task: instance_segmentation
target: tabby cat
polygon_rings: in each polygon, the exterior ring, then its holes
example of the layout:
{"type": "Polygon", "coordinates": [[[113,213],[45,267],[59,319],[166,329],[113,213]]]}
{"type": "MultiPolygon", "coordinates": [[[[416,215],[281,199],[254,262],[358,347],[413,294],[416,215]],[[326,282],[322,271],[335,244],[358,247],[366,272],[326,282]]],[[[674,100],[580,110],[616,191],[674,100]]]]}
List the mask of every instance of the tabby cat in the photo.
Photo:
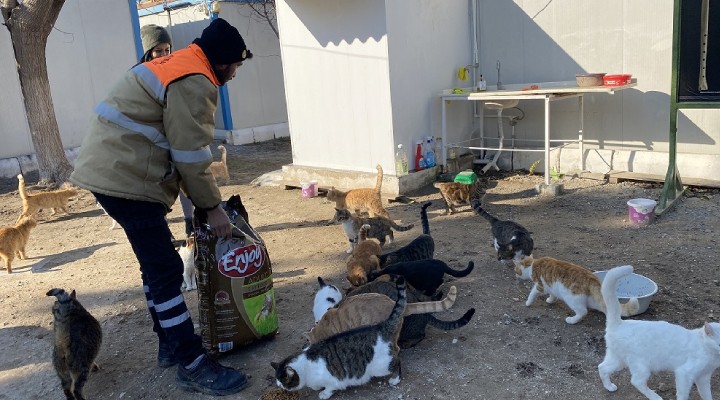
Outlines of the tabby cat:
{"type": "MultiPolygon", "coordinates": [[[[311,344],[342,332],[362,326],[376,324],[385,320],[389,315],[396,302],[385,295],[377,293],[366,293],[350,297],[340,303],[337,307],[327,310],[318,323],[308,334],[308,339],[311,344]]],[[[447,295],[442,301],[408,303],[404,312],[404,316],[445,311],[454,305],[457,295],[457,290],[455,286],[451,286],[447,295]]]]}
{"type": "Polygon", "coordinates": [[[494,245],[497,255],[499,261],[509,262],[514,259],[520,259],[524,256],[528,256],[532,254],[534,243],[530,232],[523,226],[513,221],[507,220],[501,220],[491,215],[481,208],[479,200],[472,200],[472,206],[475,211],[491,223],[494,245]]]}
{"type": "Polygon", "coordinates": [[[229,174],[227,164],[227,151],[223,145],[220,145],[217,147],[220,152],[220,161],[215,161],[210,164],[209,169],[212,174],[216,180],[221,179],[226,183],[229,179],[229,174]]]}
{"type": "Polygon", "coordinates": [[[256,323],[262,320],[267,318],[273,312],[274,308],[274,303],[273,298],[270,294],[266,294],[263,305],[256,315],[254,319],[256,323]]]}
{"type": "Polygon", "coordinates": [[[603,280],[601,291],[607,305],[605,338],[606,350],[604,360],[598,366],[599,374],[604,386],[609,392],[617,391],[617,386],[611,382],[610,378],[613,373],[626,367],[630,369],[632,385],[650,400],[663,400],[660,396],[647,386],[647,382],[653,372],[670,371],[675,373],[676,399],[687,400],[694,383],[702,400],[713,400],[711,389],[711,378],[715,370],[720,367],[720,322],[705,323],[703,327],[692,330],[664,321],[622,320],[617,294],[618,279],[633,273],[633,267],[628,265],[610,269],[603,280]]]}
{"type": "MultiPolygon", "coordinates": [[[[413,347],[425,338],[426,332],[426,327],[429,325],[438,329],[446,331],[458,329],[468,324],[475,312],[475,308],[470,308],[463,316],[456,320],[452,321],[446,321],[438,319],[431,314],[421,314],[409,315],[404,318],[398,342],[399,347],[404,349],[413,347]]],[[[378,279],[357,288],[351,289],[347,296],[350,297],[365,293],[378,293],[383,294],[392,299],[398,299],[398,293],[395,282],[378,279]]],[[[407,289],[408,302],[429,301],[431,298],[413,289],[408,284],[407,289]]]]}
{"type": "Polygon", "coordinates": [[[434,241],[430,233],[429,223],[426,210],[432,203],[428,201],[421,206],[421,221],[423,230],[423,234],[419,236],[405,246],[392,252],[382,254],[379,258],[381,267],[400,262],[428,259],[432,259],[434,255],[434,241]]]}
{"type": "Polygon", "coordinates": [[[357,216],[361,216],[362,210],[367,210],[371,217],[381,216],[391,218],[388,212],[384,207],[382,203],[381,192],[383,173],[382,166],[378,164],[376,168],[378,172],[375,188],[362,188],[352,189],[346,192],[338,190],[333,187],[327,193],[327,199],[336,203],[335,209],[344,209],[353,210],[357,216]]]}
{"type": "Polygon", "coordinates": [[[380,268],[380,263],[378,257],[382,251],[380,245],[376,242],[371,240],[367,240],[367,232],[370,227],[368,224],[361,226],[359,242],[355,249],[347,261],[347,278],[351,285],[355,286],[359,286],[367,282],[367,274],[372,271],[376,270],[380,268]]]}
{"type": "Polygon", "coordinates": [[[387,274],[394,275],[401,275],[406,279],[407,283],[419,291],[431,297],[444,282],[444,275],[448,274],[455,277],[463,277],[468,275],[474,268],[474,262],[470,261],[466,269],[460,270],[451,269],[444,261],[433,259],[427,259],[425,260],[408,261],[391,264],[379,270],[368,273],[368,280],[372,281],[379,276],[387,274]]]}
{"type": "Polygon", "coordinates": [[[41,209],[52,208],[52,215],[56,215],[59,210],[69,215],[68,206],[68,200],[72,197],[78,194],[77,190],[71,187],[67,187],[51,191],[47,191],[32,193],[27,193],[24,177],[18,173],[17,178],[19,182],[18,187],[19,192],[22,202],[23,209],[18,221],[24,216],[29,216],[36,217],[37,212],[41,209]]]}
{"type": "Polygon", "coordinates": [[[336,306],[342,299],[342,294],[336,286],[328,284],[320,277],[318,277],[318,281],[320,288],[316,294],[315,293],[313,311],[315,324],[317,323],[328,309],[336,306]]]}
{"type": "Polygon", "coordinates": [[[270,363],[276,372],[276,384],[283,389],[293,391],[308,387],[314,390],[322,390],[319,395],[319,399],[329,399],[336,391],[368,383],[372,377],[391,376],[388,382],[392,387],[400,383],[401,375],[399,349],[395,341],[403,319],[403,313],[407,302],[404,280],[399,277],[396,288],[398,294],[396,302],[387,320],[375,325],[365,326],[338,334],[311,345],[300,352],[288,357],[280,363],[270,363]]]}
{"type": "Polygon", "coordinates": [[[357,244],[360,230],[363,224],[367,224],[371,226],[367,233],[367,237],[378,239],[381,247],[385,244],[387,235],[391,243],[394,239],[393,229],[400,231],[406,231],[414,227],[413,223],[406,226],[399,225],[390,219],[383,217],[377,217],[363,218],[352,215],[349,210],[335,208],[336,212],[333,221],[341,222],[349,242],[349,248],[345,251],[350,254],[357,244]]]}
{"type": "Polygon", "coordinates": [[[54,318],[54,330],[53,365],[59,378],[67,400],[84,400],[82,392],[90,371],[99,369],[95,361],[99,352],[102,341],[102,331],[99,322],[76,300],[76,294],[74,290],[69,294],[62,289],[54,288],[46,293],[47,296],[55,296],[57,300],[53,303],[52,311],[54,318]]]}
{"type": "Polygon", "coordinates": [[[12,262],[17,254],[19,259],[26,259],[25,250],[30,234],[30,230],[36,226],[37,222],[34,218],[27,216],[23,216],[18,221],[14,227],[4,227],[0,228],[0,258],[4,260],[6,269],[8,273],[12,273],[12,262]]]}
{"type": "Polygon", "coordinates": [[[446,214],[453,214],[457,212],[455,206],[470,205],[471,200],[480,198],[480,185],[479,180],[476,179],[473,183],[469,185],[458,182],[436,182],[432,185],[439,190],[442,197],[445,202],[446,214]]]}
{"type": "MultiPolygon", "coordinates": [[[[515,273],[518,278],[526,280],[532,280],[534,284],[526,302],[526,306],[531,306],[539,294],[548,294],[547,303],[552,304],[558,299],[562,300],[576,314],[564,320],[569,324],[574,324],[580,321],[587,313],[589,308],[606,313],[606,306],[601,293],[601,283],[597,276],[587,269],[572,263],[548,257],[535,258],[528,256],[519,261],[514,259],[515,273]]],[[[623,316],[629,316],[636,315],[639,309],[638,298],[632,298],[621,306],[623,316]]]]}

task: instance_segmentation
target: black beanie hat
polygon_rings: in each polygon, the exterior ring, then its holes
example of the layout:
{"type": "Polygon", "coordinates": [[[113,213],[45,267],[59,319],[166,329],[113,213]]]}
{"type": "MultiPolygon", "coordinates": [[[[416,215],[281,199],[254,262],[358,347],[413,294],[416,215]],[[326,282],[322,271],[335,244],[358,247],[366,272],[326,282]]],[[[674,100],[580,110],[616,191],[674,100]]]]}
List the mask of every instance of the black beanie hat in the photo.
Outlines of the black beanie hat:
{"type": "Polygon", "coordinates": [[[252,53],[247,49],[244,41],[237,29],[221,18],[214,19],[203,31],[200,38],[196,38],[193,43],[198,45],[203,51],[212,65],[219,64],[233,64],[253,57],[252,53]]]}

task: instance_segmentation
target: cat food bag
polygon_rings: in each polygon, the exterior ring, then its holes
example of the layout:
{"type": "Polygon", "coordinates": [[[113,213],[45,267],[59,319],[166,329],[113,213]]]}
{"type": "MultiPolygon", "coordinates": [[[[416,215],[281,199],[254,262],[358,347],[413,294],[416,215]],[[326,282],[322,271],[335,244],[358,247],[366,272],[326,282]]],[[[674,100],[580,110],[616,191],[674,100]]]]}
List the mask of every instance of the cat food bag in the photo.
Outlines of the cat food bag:
{"type": "Polygon", "coordinates": [[[240,213],[245,211],[233,209],[227,206],[230,201],[222,204],[235,226],[232,239],[217,238],[209,231],[203,211],[197,212],[194,220],[197,252],[195,256],[199,302],[199,316],[201,335],[204,346],[211,355],[228,352],[257,340],[272,337],[277,333],[278,327],[272,276],[271,262],[264,242],[256,231],[248,224],[240,213]]]}

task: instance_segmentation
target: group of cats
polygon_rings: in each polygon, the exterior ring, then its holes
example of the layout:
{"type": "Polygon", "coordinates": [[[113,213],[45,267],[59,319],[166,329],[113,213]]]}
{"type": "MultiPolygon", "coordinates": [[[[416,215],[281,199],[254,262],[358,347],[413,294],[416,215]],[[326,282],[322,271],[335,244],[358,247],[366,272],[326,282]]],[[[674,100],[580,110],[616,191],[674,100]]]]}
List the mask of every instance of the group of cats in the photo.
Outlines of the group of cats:
{"type": "MultiPolygon", "coordinates": [[[[338,287],[326,284],[320,277],[313,311],[317,325],[308,334],[310,342],[306,348],[278,363],[273,363],[278,387],[291,391],[307,387],[320,391],[319,398],[327,400],[335,391],[366,383],[372,378],[390,375],[389,385],[397,385],[400,380],[399,348],[410,347],[423,338],[425,326],[439,320],[427,313],[445,310],[454,303],[456,289],[452,286],[446,299],[438,301],[435,293],[445,272],[458,276],[469,273],[473,266],[472,261],[465,271],[454,271],[438,260],[431,260],[435,245],[430,235],[426,212],[429,203],[422,205],[423,234],[408,245],[394,252],[383,254],[381,246],[388,235],[392,241],[392,223],[379,197],[383,171],[379,165],[376,188],[340,191],[333,188],[328,193],[328,199],[336,202],[336,219],[342,222],[350,243],[347,279],[354,287],[344,300],[338,287]],[[367,209],[371,218],[357,217],[362,209],[367,209]],[[409,261],[405,258],[412,253],[425,255],[409,261]],[[380,244],[366,238],[378,238],[380,244]]],[[[501,220],[482,210],[479,199],[470,199],[471,207],[491,224],[493,243],[498,259],[504,263],[513,263],[516,277],[534,282],[526,303],[529,307],[540,294],[547,294],[548,305],[560,299],[576,313],[565,320],[574,325],[587,314],[588,307],[606,314],[606,355],[597,368],[604,387],[611,392],[618,390],[609,378],[615,372],[629,367],[632,385],[650,400],[661,400],[660,396],[646,385],[653,372],[672,371],[675,375],[677,400],[687,400],[694,383],[702,400],[711,400],[711,376],[720,365],[720,323],[706,323],[703,327],[692,330],[663,321],[624,320],[620,317],[638,314],[637,298],[621,305],[616,294],[619,279],[632,273],[632,265],[611,268],[602,282],[589,270],[569,262],[547,257],[533,258],[534,243],[529,230],[514,221],[501,220]]],[[[475,311],[471,308],[452,328],[465,325],[475,311]]],[[[447,212],[454,214],[457,203],[449,201],[441,189],[447,212]]],[[[467,193],[478,190],[468,186],[467,193]]],[[[395,229],[408,230],[412,225],[395,229]]]]}

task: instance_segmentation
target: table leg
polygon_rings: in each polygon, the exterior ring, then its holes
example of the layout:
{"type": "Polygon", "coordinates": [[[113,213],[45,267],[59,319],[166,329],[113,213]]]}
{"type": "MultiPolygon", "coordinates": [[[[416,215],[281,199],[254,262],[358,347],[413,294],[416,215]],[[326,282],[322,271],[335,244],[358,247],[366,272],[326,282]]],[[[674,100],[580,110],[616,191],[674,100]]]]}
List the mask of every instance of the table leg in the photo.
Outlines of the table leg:
{"type": "Polygon", "coordinates": [[[584,95],[581,93],[578,99],[579,103],[579,117],[580,127],[578,141],[579,139],[579,162],[580,170],[583,171],[585,170],[584,155],[583,137],[584,131],[584,95]]]}
{"type": "Polygon", "coordinates": [[[544,169],[545,167],[545,184],[550,185],[550,124],[550,99],[547,95],[544,99],[544,130],[545,136],[544,140],[545,152],[544,169]]]}
{"type": "Polygon", "coordinates": [[[442,164],[442,169],[446,172],[448,171],[447,164],[447,146],[448,142],[446,136],[446,104],[445,99],[441,97],[441,127],[442,147],[441,152],[442,150],[442,158],[441,156],[442,164]]]}

